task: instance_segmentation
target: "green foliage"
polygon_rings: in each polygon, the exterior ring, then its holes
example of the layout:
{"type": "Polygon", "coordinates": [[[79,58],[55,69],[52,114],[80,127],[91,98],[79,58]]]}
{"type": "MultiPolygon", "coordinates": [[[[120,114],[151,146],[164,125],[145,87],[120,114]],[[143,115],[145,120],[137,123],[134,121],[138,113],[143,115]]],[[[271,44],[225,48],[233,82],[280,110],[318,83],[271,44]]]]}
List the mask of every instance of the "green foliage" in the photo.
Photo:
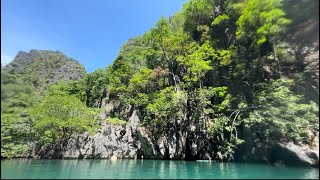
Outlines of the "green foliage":
{"type": "Polygon", "coordinates": [[[95,125],[96,123],[95,118],[95,114],[91,111],[81,102],[75,97],[71,96],[52,95],[47,97],[41,102],[31,109],[29,111],[33,124],[33,129],[35,136],[39,138],[43,143],[48,144],[60,141],[65,140],[75,133],[81,133],[85,131],[94,132],[95,125]]]}
{"type": "Polygon", "coordinates": [[[315,133],[319,131],[318,116],[319,111],[318,106],[313,102],[308,103],[303,103],[301,96],[293,94],[293,92],[288,88],[288,84],[290,81],[281,79],[274,82],[265,90],[260,93],[257,97],[257,103],[260,107],[260,108],[250,113],[249,118],[245,119],[246,126],[251,128],[255,132],[254,135],[261,138],[264,141],[271,143],[275,142],[279,140],[286,141],[292,141],[298,144],[305,143],[303,144],[308,144],[310,140],[310,132],[315,133]]]}
{"type": "Polygon", "coordinates": [[[37,97],[34,96],[34,92],[32,87],[22,84],[22,81],[16,75],[12,75],[5,72],[1,71],[1,156],[6,157],[13,157],[16,155],[22,154],[30,149],[25,145],[27,141],[30,141],[30,126],[26,117],[28,116],[27,109],[37,102],[37,97]]]}
{"type": "Polygon", "coordinates": [[[13,72],[9,73],[2,70],[1,71],[1,84],[15,84],[19,83],[19,79],[17,77],[13,72]]]}
{"type": "Polygon", "coordinates": [[[19,114],[15,113],[12,114],[8,113],[3,113],[2,111],[1,116],[1,156],[11,158],[29,151],[30,149],[31,148],[26,145],[27,142],[31,140],[30,134],[30,127],[26,118],[22,118],[19,114]]]}
{"type": "Polygon", "coordinates": [[[267,38],[274,39],[283,31],[285,26],[289,24],[291,21],[285,18],[285,12],[280,9],[282,5],[282,0],[248,0],[243,3],[245,3],[245,7],[240,17],[237,22],[238,27],[237,32],[237,37],[240,41],[242,39],[244,40],[248,38],[252,39],[252,37],[255,37],[254,42],[260,45],[267,41],[267,38]]]}
{"type": "Polygon", "coordinates": [[[191,40],[189,35],[181,30],[174,32],[172,31],[169,23],[167,19],[163,18],[161,18],[161,20],[157,22],[156,26],[149,31],[151,32],[146,33],[146,38],[151,42],[153,50],[160,50],[161,56],[161,58],[156,60],[160,60],[160,62],[155,62],[152,59],[152,63],[158,64],[161,68],[166,69],[168,69],[169,72],[174,73],[173,70],[176,65],[176,62],[177,56],[181,55],[191,40]]]}
{"type": "Polygon", "coordinates": [[[226,66],[230,65],[231,62],[232,50],[222,50],[220,51],[219,52],[219,57],[220,63],[222,66],[226,66]]]}
{"type": "Polygon", "coordinates": [[[172,86],[162,90],[158,93],[155,94],[155,98],[152,103],[148,104],[147,108],[146,109],[148,113],[154,115],[154,116],[157,120],[161,120],[162,119],[165,121],[170,113],[171,109],[172,111],[173,103],[173,99],[174,93],[173,88],[172,86]]]}
{"type": "Polygon", "coordinates": [[[137,91],[141,91],[145,90],[145,92],[149,81],[151,77],[152,70],[151,70],[147,68],[143,68],[139,70],[141,71],[133,76],[130,80],[130,84],[132,89],[137,91]]]}
{"type": "Polygon", "coordinates": [[[220,15],[214,19],[214,20],[211,24],[212,26],[217,25],[218,25],[224,21],[229,20],[229,16],[225,14],[221,15],[220,15]]]}
{"type": "Polygon", "coordinates": [[[237,128],[240,124],[240,121],[236,118],[238,118],[237,113],[233,118],[233,113],[232,113],[229,118],[225,116],[221,116],[217,118],[215,118],[213,122],[210,124],[209,131],[215,137],[215,141],[218,146],[216,156],[217,159],[222,160],[233,160],[234,158],[234,153],[237,146],[245,142],[244,141],[244,140],[238,138],[237,135],[237,128]]]}
{"type": "Polygon", "coordinates": [[[199,37],[197,30],[197,26],[202,25],[207,25],[211,23],[213,19],[214,5],[214,0],[192,0],[190,1],[184,5],[182,11],[184,15],[186,20],[184,24],[184,30],[192,35],[196,41],[199,37]]]}
{"type": "Polygon", "coordinates": [[[106,123],[118,125],[124,125],[128,122],[123,120],[122,120],[118,118],[110,118],[110,117],[106,119],[106,123]]]}
{"type": "MultiPolygon", "coordinates": [[[[121,102],[116,111],[123,111],[126,107],[138,108],[144,120],[144,125],[152,130],[156,128],[159,133],[165,133],[171,128],[177,128],[179,123],[194,124],[197,130],[208,130],[210,135],[218,146],[214,149],[216,158],[222,160],[231,160],[238,145],[243,142],[236,132],[241,128],[240,124],[252,118],[257,109],[253,110],[260,98],[269,96],[263,94],[268,86],[273,86],[268,82],[280,78],[279,58],[291,61],[297,61],[294,57],[287,58],[288,56],[282,48],[276,49],[283,33],[290,20],[286,19],[281,0],[247,0],[243,1],[235,0],[222,1],[206,0],[192,0],[184,5],[183,10],[168,19],[162,17],[150,31],[141,36],[128,40],[122,48],[115,62],[103,73],[95,73],[88,75],[87,80],[83,82],[83,86],[87,87],[87,105],[92,107],[102,94],[102,88],[106,88],[108,92],[108,100],[115,99],[121,102]],[[90,76],[95,78],[88,80],[90,76]],[[209,126],[205,124],[210,121],[209,126]]],[[[125,119],[129,116],[116,112],[113,116],[125,119]]],[[[273,126],[265,126],[264,130],[269,130],[273,126]]],[[[274,121],[280,121],[277,116],[274,121]]],[[[313,106],[310,102],[307,106],[313,106]]]]}
{"type": "MultiPolygon", "coordinates": [[[[48,86],[50,84],[54,83],[54,78],[57,74],[60,67],[64,65],[68,70],[69,74],[76,73],[74,78],[78,78],[85,73],[83,66],[79,65],[73,60],[66,57],[61,53],[49,51],[38,51],[32,50],[28,53],[20,52],[13,61],[13,62],[5,66],[1,71],[1,134],[1,156],[10,158],[11,157],[19,156],[31,150],[30,142],[35,142],[34,135],[37,133],[29,119],[29,108],[38,103],[44,91],[48,86]]],[[[50,90],[50,94],[64,94],[69,90],[67,85],[62,83],[50,90]]],[[[65,76],[64,72],[60,72],[61,77],[65,76]]]]}
{"type": "MultiPolygon", "coordinates": [[[[183,57],[185,56],[180,56],[178,59],[179,62],[187,68],[187,74],[188,75],[184,76],[184,80],[192,82],[197,82],[204,76],[207,71],[212,69],[211,65],[210,67],[211,60],[215,57],[215,53],[213,49],[209,44],[209,42],[207,42],[202,45],[203,46],[197,47],[197,45],[191,45],[190,50],[189,48],[190,55],[183,57]]],[[[202,83],[200,80],[200,88],[202,83]]]]}
{"type": "Polygon", "coordinates": [[[79,96],[80,94],[82,98],[81,100],[86,102],[86,105],[92,107],[101,96],[102,92],[106,86],[106,85],[108,81],[108,77],[109,73],[108,69],[102,70],[104,69],[98,69],[95,71],[85,76],[79,83],[82,84],[78,87],[80,87],[80,91],[79,96]]]}
{"type": "Polygon", "coordinates": [[[148,94],[142,93],[138,93],[136,97],[134,98],[133,99],[133,104],[139,107],[140,106],[146,107],[149,103],[149,99],[148,94]]]}
{"type": "Polygon", "coordinates": [[[149,103],[146,108],[146,114],[144,117],[144,123],[146,126],[150,126],[152,127],[156,125],[159,129],[167,128],[170,124],[174,124],[176,120],[182,119],[183,115],[179,110],[185,103],[186,101],[187,96],[186,92],[181,91],[175,92],[173,87],[171,86],[161,90],[153,95],[153,98],[149,103]]]}
{"type": "Polygon", "coordinates": [[[52,96],[58,95],[59,96],[65,96],[70,94],[69,91],[70,91],[70,87],[67,82],[63,81],[61,81],[57,84],[53,85],[49,86],[49,87],[46,93],[47,95],[52,96]]]}
{"type": "Polygon", "coordinates": [[[171,128],[191,137],[203,137],[214,142],[213,155],[216,160],[233,160],[236,148],[243,142],[238,131],[245,127],[253,132],[252,138],[259,138],[270,144],[280,141],[293,141],[297,143],[308,143],[311,134],[319,131],[317,105],[312,102],[307,102],[297,89],[306,76],[303,72],[304,66],[294,53],[288,51],[287,43],[283,42],[283,35],[291,21],[287,17],[292,17],[292,12],[287,16],[282,6],[282,0],[228,0],[224,1],[210,0],[189,0],[181,11],[169,18],[162,17],[146,34],[128,40],[122,47],[115,61],[105,69],[99,69],[84,76],[85,72],[81,65],[59,52],[30,50],[30,54],[21,52],[15,61],[1,71],[1,117],[5,119],[1,124],[1,149],[3,156],[12,157],[27,150],[24,145],[30,136],[44,143],[58,143],[65,140],[74,134],[89,131],[93,132],[96,127],[95,114],[104,102],[119,102],[105,122],[124,126],[133,109],[138,109],[145,127],[152,132],[153,138],[157,139],[159,134],[168,134],[171,128]],[[74,80],[65,79],[65,68],[71,69],[70,73],[81,74],[74,80]],[[297,81],[281,81],[285,76],[297,81]],[[20,128],[22,124],[26,128],[20,128]],[[42,99],[44,92],[46,96],[42,99]]]}
{"type": "Polygon", "coordinates": [[[224,130],[230,131],[230,126],[228,126],[229,120],[227,117],[223,116],[223,117],[218,118],[214,120],[214,121],[209,128],[209,131],[216,134],[220,134],[224,132],[224,130]]]}
{"type": "Polygon", "coordinates": [[[18,155],[20,155],[26,152],[31,149],[26,145],[13,143],[8,143],[4,145],[3,146],[1,150],[1,156],[4,157],[10,158],[14,157],[18,155]]]}

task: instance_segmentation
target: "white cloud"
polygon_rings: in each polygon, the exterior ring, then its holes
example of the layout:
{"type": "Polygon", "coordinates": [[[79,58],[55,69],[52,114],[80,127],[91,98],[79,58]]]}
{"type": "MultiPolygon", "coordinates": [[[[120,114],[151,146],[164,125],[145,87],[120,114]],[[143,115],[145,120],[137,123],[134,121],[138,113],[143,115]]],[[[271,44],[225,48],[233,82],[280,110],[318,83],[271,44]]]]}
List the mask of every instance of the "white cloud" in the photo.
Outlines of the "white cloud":
{"type": "Polygon", "coordinates": [[[3,53],[1,51],[1,64],[4,65],[8,64],[9,63],[13,60],[13,57],[8,55],[9,54],[3,53]]]}

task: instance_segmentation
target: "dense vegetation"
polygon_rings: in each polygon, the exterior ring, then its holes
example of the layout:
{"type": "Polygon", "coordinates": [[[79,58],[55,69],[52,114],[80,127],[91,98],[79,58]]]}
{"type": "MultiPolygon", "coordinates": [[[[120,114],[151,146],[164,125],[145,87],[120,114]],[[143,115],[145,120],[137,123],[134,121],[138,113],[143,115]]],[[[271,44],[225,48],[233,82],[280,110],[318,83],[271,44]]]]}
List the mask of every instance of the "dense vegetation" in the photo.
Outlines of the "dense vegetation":
{"type": "Polygon", "coordinates": [[[81,130],[90,130],[83,121],[88,121],[88,125],[93,124],[94,117],[90,117],[92,113],[81,101],[73,96],[69,96],[60,92],[55,90],[55,86],[48,88],[48,85],[57,83],[60,78],[60,82],[67,80],[78,79],[82,77],[86,74],[83,66],[59,52],[31,50],[29,53],[19,52],[12,63],[2,67],[1,72],[1,156],[8,157],[20,155],[31,150],[33,143],[37,141],[47,143],[57,141],[74,132],[78,132],[81,130]],[[35,117],[29,118],[31,113],[35,117]],[[78,113],[81,112],[81,117],[78,113]]]}
{"type": "MultiPolygon", "coordinates": [[[[308,144],[315,133],[319,132],[318,117],[318,103],[316,98],[318,91],[311,92],[306,89],[315,86],[318,90],[318,83],[307,81],[308,75],[305,70],[307,65],[303,63],[299,53],[290,53],[284,44],[287,40],[285,35],[302,20],[291,14],[286,15],[282,0],[227,0],[223,1],[213,0],[191,0],[183,6],[182,10],[169,18],[161,18],[151,30],[142,35],[129,40],[121,49],[113,64],[104,69],[99,69],[75,81],[62,82],[49,88],[44,98],[27,113],[24,123],[30,123],[31,130],[18,130],[17,126],[21,123],[18,114],[34,104],[30,99],[31,90],[17,88],[22,85],[10,79],[12,74],[7,74],[1,88],[1,101],[6,103],[1,108],[1,116],[6,120],[2,123],[1,140],[2,156],[8,157],[18,151],[12,147],[21,148],[11,143],[19,143],[23,133],[30,134],[34,133],[40,142],[48,143],[70,137],[71,134],[91,130],[95,127],[94,114],[90,114],[89,108],[99,109],[104,101],[109,102],[116,101],[120,102],[116,110],[111,112],[106,122],[124,125],[130,115],[128,110],[139,109],[143,121],[143,125],[153,132],[155,137],[159,134],[165,134],[171,129],[177,129],[183,123],[188,136],[206,132],[215,143],[214,156],[216,160],[232,160],[238,145],[249,146],[251,141],[258,140],[266,146],[271,146],[277,142],[293,142],[297,144],[308,144]],[[11,85],[17,86],[15,96],[20,96],[13,99],[11,85]],[[250,139],[244,135],[243,131],[252,132],[250,139]],[[79,117],[79,111],[88,112],[79,117]],[[23,104],[14,100],[23,100],[23,104]],[[63,112],[58,108],[67,108],[63,112]]],[[[297,4],[307,2],[286,2],[285,7],[297,4]]],[[[37,88],[38,79],[29,85],[37,88]]]]}

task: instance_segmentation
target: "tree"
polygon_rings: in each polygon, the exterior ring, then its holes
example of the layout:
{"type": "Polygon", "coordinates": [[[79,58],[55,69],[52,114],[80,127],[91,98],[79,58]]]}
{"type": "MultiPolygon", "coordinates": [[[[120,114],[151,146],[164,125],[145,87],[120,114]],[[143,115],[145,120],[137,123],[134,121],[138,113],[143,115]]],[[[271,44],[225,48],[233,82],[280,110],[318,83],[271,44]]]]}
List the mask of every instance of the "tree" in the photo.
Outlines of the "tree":
{"type": "Polygon", "coordinates": [[[34,94],[34,90],[29,86],[22,84],[21,79],[19,79],[17,75],[1,71],[1,157],[13,157],[17,155],[21,155],[31,149],[26,145],[31,139],[31,134],[30,130],[31,126],[27,118],[27,109],[37,102],[37,98],[34,94]]]}
{"type": "Polygon", "coordinates": [[[26,119],[16,114],[5,113],[1,113],[1,156],[9,158],[17,156],[29,151],[30,147],[26,145],[31,139],[30,125],[28,123],[26,119]]]}
{"type": "Polygon", "coordinates": [[[151,78],[151,76],[152,70],[151,70],[147,68],[143,68],[139,70],[141,71],[133,76],[130,80],[130,85],[131,89],[137,92],[147,92],[149,87],[150,88],[151,88],[151,84],[148,84],[151,78]]]}
{"type": "Polygon", "coordinates": [[[256,58],[260,58],[261,53],[265,55],[265,50],[269,48],[273,53],[273,59],[278,62],[278,67],[277,71],[280,75],[280,63],[277,58],[276,51],[276,46],[279,40],[281,40],[281,35],[284,31],[286,26],[292,22],[285,18],[285,12],[281,9],[282,5],[282,0],[248,0],[244,1],[245,5],[240,17],[237,21],[237,40],[245,46],[245,58],[249,60],[249,62],[256,58]]]}
{"type": "Polygon", "coordinates": [[[248,38],[258,45],[264,44],[267,40],[272,41],[275,43],[275,39],[279,39],[279,33],[283,32],[285,26],[289,24],[291,21],[285,18],[285,12],[281,8],[282,4],[282,0],[252,0],[248,1],[245,1],[245,7],[243,10],[242,14],[239,18],[237,22],[238,27],[237,32],[237,39],[242,40],[248,38]]]}
{"type": "Polygon", "coordinates": [[[29,111],[33,124],[33,130],[36,137],[46,144],[63,142],[72,136],[73,134],[80,133],[87,131],[93,132],[96,124],[95,116],[94,112],[90,111],[80,100],[73,96],[66,96],[51,95],[53,96],[48,96],[40,103],[31,109],[29,111]]]}
{"type": "Polygon", "coordinates": [[[258,108],[250,113],[249,117],[244,120],[245,124],[253,132],[253,138],[257,138],[266,143],[271,144],[280,141],[288,142],[292,141],[298,144],[308,144],[310,140],[310,133],[314,134],[319,131],[318,117],[319,111],[318,106],[313,102],[307,103],[303,103],[303,96],[294,94],[289,88],[292,81],[283,79],[279,79],[268,86],[264,91],[260,92],[256,99],[255,106],[258,108]]]}
{"type": "Polygon", "coordinates": [[[177,58],[182,55],[186,54],[186,49],[191,40],[189,35],[183,32],[181,28],[178,32],[173,32],[171,26],[166,18],[162,17],[156,24],[156,26],[146,35],[152,45],[153,49],[160,49],[162,55],[160,65],[160,67],[166,70],[170,76],[169,83],[175,87],[176,92],[178,88],[179,78],[179,71],[177,62],[177,58]]]}
{"type": "Polygon", "coordinates": [[[180,56],[178,60],[180,62],[187,68],[186,76],[184,76],[184,80],[188,82],[198,82],[200,89],[203,85],[203,83],[201,79],[205,74],[207,71],[212,69],[211,64],[212,61],[216,55],[214,52],[213,48],[210,46],[208,41],[199,47],[195,44],[192,48],[192,45],[189,50],[190,54],[186,56],[180,56]]]}
{"type": "Polygon", "coordinates": [[[202,25],[209,25],[212,21],[214,17],[215,9],[214,5],[215,1],[213,0],[191,0],[191,1],[185,4],[182,11],[185,17],[184,28],[185,31],[192,35],[193,39],[197,41],[201,39],[201,34],[198,30],[198,27],[202,25]]]}

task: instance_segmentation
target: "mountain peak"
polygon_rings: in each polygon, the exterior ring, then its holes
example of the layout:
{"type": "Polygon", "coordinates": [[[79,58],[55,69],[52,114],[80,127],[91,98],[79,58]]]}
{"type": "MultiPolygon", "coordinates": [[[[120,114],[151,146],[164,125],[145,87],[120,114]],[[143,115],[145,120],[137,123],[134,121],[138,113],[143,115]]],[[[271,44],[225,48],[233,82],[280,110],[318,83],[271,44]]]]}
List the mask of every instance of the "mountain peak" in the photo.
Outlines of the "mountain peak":
{"type": "Polygon", "coordinates": [[[19,51],[15,57],[13,61],[3,67],[3,70],[21,77],[25,83],[33,85],[37,87],[55,83],[62,79],[67,81],[70,80],[74,80],[82,78],[86,73],[85,68],[77,61],[67,56],[60,51],[42,50],[31,49],[29,52],[19,51]]]}

